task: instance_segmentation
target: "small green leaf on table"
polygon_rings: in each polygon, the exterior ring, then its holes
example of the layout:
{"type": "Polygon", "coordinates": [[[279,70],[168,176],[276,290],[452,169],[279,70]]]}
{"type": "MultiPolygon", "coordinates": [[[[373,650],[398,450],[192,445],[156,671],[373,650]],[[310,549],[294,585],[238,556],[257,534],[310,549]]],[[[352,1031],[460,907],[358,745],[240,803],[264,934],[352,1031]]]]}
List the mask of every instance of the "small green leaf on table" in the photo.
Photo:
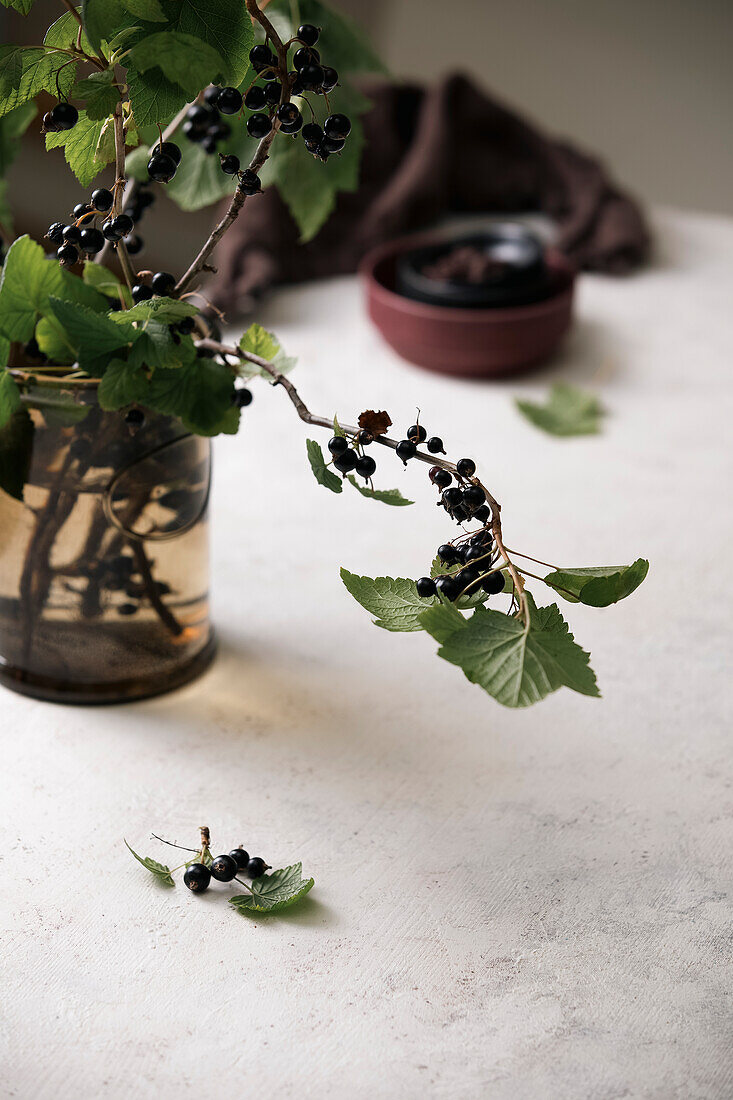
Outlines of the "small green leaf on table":
{"type": "Polygon", "coordinates": [[[308,893],[314,885],[314,878],[302,879],[302,863],[299,862],[293,865],[261,876],[251,882],[251,894],[237,895],[229,899],[231,905],[241,912],[263,913],[280,911],[290,906],[308,893]]]}
{"type": "Polygon", "coordinates": [[[327,467],[326,461],[320,446],[317,441],[308,439],[306,442],[308,458],[316,480],[325,487],[335,493],[341,493],[343,487],[341,478],[327,467]]]}
{"type": "Polygon", "coordinates": [[[156,861],[149,857],[142,857],[135,852],[125,840],[124,842],[135,859],[154,875],[158,881],[167,886],[176,886],[168,867],[156,861]]]}
{"type": "Polygon", "coordinates": [[[646,577],[649,569],[649,560],[640,558],[628,566],[576,568],[565,568],[554,571],[544,578],[546,584],[556,590],[558,594],[569,602],[580,602],[590,606],[605,607],[627,597],[639,587],[646,577]]]}
{"type": "Polygon", "coordinates": [[[397,506],[405,506],[413,504],[414,502],[404,497],[398,489],[380,490],[371,489],[365,485],[361,485],[353,475],[347,475],[348,481],[365,497],[377,500],[388,505],[397,506]]]}
{"type": "Polygon", "coordinates": [[[604,411],[598,399],[591,393],[564,383],[556,383],[551,388],[549,397],[544,405],[521,399],[516,400],[517,409],[534,425],[549,434],[561,437],[567,437],[596,434],[600,431],[600,422],[604,411]]]}

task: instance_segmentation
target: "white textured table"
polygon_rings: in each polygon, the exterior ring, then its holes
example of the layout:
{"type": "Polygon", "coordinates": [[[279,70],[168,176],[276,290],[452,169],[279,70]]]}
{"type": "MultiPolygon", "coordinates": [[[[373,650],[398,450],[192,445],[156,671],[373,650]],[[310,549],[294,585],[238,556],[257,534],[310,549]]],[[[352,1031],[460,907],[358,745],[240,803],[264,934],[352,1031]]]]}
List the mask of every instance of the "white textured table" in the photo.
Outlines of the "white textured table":
{"type": "Polygon", "coordinates": [[[204,679],[171,697],[118,709],[62,709],[3,693],[4,781],[2,924],[5,953],[2,1095],[27,1098],[117,1097],[477,1098],[574,1100],[729,1098],[733,1093],[731,958],[730,474],[721,462],[732,419],[733,222],[662,212],[657,266],[628,281],[583,277],[576,332],[551,370],[523,382],[461,384],[411,368],[392,355],[365,321],[357,283],[349,278],[280,293],[261,316],[301,358],[297,380],[311,408],[349,418],[365,406],[388,407],[397,426],[410,424],[419,403],[424,424],[444,437],[452,454],[471,453],[502,502],[509,544],[571,565],[651,558],[650,578],[632,599],[608,610],[568,609],[575,636],[592,651],[604,699],[596,702],[564,690],[527,711],[505,711],[436,657],[428,636],[381,633],[342,587],[337,570],[419,576],[445,532],[421,466],[404,472],[392,455],[381,455],[381,485],[398,485],[423,506],[391,510],[349,492],[338,498],[315,485],[306,462],[303,430],[283,394],[261,386],[239,437],[217,443],[213,581],[222,655],[204,679]],[[187,844],[202,820],[224,850],[240,840],[278,865],[300,858],[317,883],[309,902],[283,918],[252,921],[229,910],[219,886],[201,898],[159,887],[131,858],[121,840],[166,861],[166,850],[147,839],[151,829],[187,844]],[[540,396],[554,377],[597,388],[611,413],[600,437],[556,442],[522,420],[512,406],[515,393],[540,396]]]}

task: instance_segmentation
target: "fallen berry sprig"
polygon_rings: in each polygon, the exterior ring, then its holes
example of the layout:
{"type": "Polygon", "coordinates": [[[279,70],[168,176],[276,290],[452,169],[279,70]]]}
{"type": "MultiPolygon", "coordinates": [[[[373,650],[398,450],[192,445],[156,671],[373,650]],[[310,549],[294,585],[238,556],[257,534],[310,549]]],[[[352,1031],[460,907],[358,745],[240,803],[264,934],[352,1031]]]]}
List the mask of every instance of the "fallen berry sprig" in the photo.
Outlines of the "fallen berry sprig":
{"type": "Polygon", "coordinates": [[[303,879],[301,862],[266,874],[272,868],[260,857],[250,857],[247,851],[241,846],[212,858],[210,847],[210,831],[206,825],[200,828],[200,844],[198,848],[187,848],[152,834],[153,838],[165,844],[193,854],[196,858],[172,869],[151,858],[138,855],[125,840],[125,844],[134,857],[164,885],[175,886],[174,873],[185,867],[183,879],[185,885],[194,893],[203,894],[209,887],[212,879],[225,883],[235,881],[244,886],[249,893],[228,898],[229,903],[240,912],[272,913],[290,906],[308,893],[314,885],[313,878],[303,879]],[[250,879],[250,884],[238,877],[239,872],[250,879]]]}

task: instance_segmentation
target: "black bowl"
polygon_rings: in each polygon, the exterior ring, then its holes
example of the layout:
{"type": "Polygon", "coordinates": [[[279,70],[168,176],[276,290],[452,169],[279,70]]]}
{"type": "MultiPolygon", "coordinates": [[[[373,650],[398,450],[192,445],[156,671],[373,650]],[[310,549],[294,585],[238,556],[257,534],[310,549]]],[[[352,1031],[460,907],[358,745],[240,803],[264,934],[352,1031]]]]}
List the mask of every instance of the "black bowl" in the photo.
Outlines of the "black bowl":
{"type": "Polygon", "coordinates": [[[543,246],[538,237],[523,226],[513,223],[501,223],[481,233],[447,240],[407,252],[400,257],[397,264],[395,290],[410,299],[433,305],[455,308],[503,308],[541,301],[554,292],[545,260],[543,246]],[[458,278],[439,278],[426,274],[426,269],[460,249],[468,247],[483,253],[489,262],[485,264],[482,281],[474,282],[458,278]]]}

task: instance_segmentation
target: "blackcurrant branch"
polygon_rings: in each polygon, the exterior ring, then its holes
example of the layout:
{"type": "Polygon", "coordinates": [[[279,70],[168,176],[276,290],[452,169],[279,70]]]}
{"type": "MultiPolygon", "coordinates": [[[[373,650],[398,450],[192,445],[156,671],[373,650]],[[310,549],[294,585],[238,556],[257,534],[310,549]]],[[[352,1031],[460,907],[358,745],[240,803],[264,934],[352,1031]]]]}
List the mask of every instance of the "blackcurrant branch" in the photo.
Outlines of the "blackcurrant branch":
{"type": "MultiPolygon", "coordinates": [[[[115,164],[115,181],[113,191],[114,198],[113,207],[113,215],[118,216],[122,210],[122,203],[125,184],[125,141],[123,111],[123,104],[121,99],[115,107],[114,118],[115,164]]],[[[117,245],[117,252],[121,268],[129,289],[131,290],[136,281],[135,273],[132,268],[124,241],[120,240],[117,245]]]]}
{"type": "MultiPolygon", "coordinates": [[[[198,341],[197,346],[219,354],[247,360],[258,366],[273,378],[273,385],[280,385],[287,393],[301,420],[311,425],[333,429],[334,419],[311,413],[290,379],[281,373],[273,363],[255,354],[208,339],[198,341]]],[[[501,554],[518,594],[519,613],[528,629],[530,624],[530,611],[521,574],[511,560],[503,541],[501,519],[501,505],[477,477],[470,477],[470,481],[482,489],[491,513],[491,529],[497,548],[501,554]]],[[[417,448],[412,458],[445,470],[460,479],[456,465],[435,455],[422,452],[417,448]]],[[[396,451],[400,442],[384,435],[374,437],[374,442],[396,451]]],[[[355,437],[360,429],[355,426],[341,423],[342,432],[355,437]]]]}

